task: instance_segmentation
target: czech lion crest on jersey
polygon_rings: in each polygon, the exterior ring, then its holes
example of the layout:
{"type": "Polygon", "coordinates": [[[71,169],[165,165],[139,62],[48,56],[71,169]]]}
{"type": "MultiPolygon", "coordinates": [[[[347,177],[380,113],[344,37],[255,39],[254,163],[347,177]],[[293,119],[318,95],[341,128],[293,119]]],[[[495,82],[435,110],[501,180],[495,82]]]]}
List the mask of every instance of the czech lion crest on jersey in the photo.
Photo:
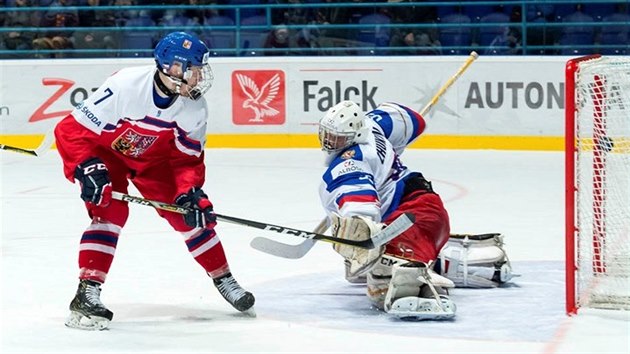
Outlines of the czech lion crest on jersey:
{"type": "Polygon", "coordinates": [[[142,155],[154,142],[157,138],[157,136],[143,135],[129,128],[112,142],[112,147],[113,149],[127,156],[136,158],[142,155]]]}

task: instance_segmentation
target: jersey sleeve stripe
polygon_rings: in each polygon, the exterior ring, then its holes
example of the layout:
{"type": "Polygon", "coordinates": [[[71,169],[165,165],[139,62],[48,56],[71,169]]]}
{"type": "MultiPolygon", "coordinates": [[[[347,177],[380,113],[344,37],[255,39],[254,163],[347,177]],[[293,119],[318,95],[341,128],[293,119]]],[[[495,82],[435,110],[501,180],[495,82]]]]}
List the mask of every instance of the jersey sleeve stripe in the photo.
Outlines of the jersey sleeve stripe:
{"type": "Polygon", "coordinates": [[[104,126],[103,130],[110,131],[114,131],[117,127],[117,125],[109,123],[108,123],[104,126]]]}
{"type": "Polygon", "coordinates": [[[337,198],[336,203],[339,209],[341,209],[345,203],[349,202],[370,203],[378,203],[378,197],[375,191],[371,190],[363,190],[359,191],[346,193],[337,198]]]}
{"type": "Polygon", "coordinates": [[[184,146],[188,148],[196,151],[199,152],[202,150],[200,142],[196,142],[191,139],[187,138],[186,136],[178,135],[177,140],[184,146]]]}
{"type": "Polygon", "coordinates": [[[374,187],[372,175],[364,172],[354,172],[334,179],[330,176],[325,176],[324,180],[326,184],[326,189],[329,193],[342,186],[347,185],[351,186],[364,185],[369,185],[374,187]]]}
{"type": "Polygon", "coordinates": [[[404,106],[400,105],[401,109],[402,107],[412,119],[411,119],[414,129],[414,133],[407,143],[409,143],[416,139],[420,135],[423,133],[426,127],[426,122],[420,114],[415,111],[404,106]]]}

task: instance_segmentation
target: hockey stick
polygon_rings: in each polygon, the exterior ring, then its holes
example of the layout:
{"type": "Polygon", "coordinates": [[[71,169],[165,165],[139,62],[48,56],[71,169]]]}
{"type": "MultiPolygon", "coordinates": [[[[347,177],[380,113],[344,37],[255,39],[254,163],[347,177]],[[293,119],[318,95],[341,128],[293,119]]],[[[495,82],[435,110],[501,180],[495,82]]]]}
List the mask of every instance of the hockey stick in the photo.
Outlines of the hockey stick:
{"type": "MultiPolygon", "coordinates": [[[[385,229],[369,239],[361,241],[343,239],[316,233],[260,222],[224,215],[216,214],[218,220],[236,224],[293,236],[332,243],[343,244],[356,247],[370,249],[378,247],[388,242],[398,235],[391,232],[385,232],[385,229]]],[[[112,198],[117,200],[144,205],[151,206],[157,209],[165,210],[182,214],[188,213],[191,209],[177,205],[150,200],[117,192],[112,192],[112,198]]],[[[406,213],[397,218],[390,226],[396,224],[394,227],[402,232],[412,226],[414,221],[413,215],[406,213]]]]}
{"type": "Polygon", "coordinates": [[[54,137],[53,130],[49,130],[45,135],[44,139],[36,149],[26,149],[12,146],[3,144],[0,144],[0,149],[29,155],[34,156],[42,156],[50,150],[52,145],[54,141],[54,137]]]}
{"type": "MultiPolygon", "coordinates": [[[[315,242],[308,240],[296,245],[287,244],[262,237],[257,237],[251,241],[250,246],[260,251],[283,258],[294,259],[302,258],[314,246],[315,242]]],[[[449,78],[446,82],[423,108],[420,112],[420,116],[425,116],[448,90],[453,84],[468,68],[479,56],[475,51],[472,51],[464,63],[460,67],[454,75],[449,78]]],[[[320,226],[328,220],[326,218],[320,222],[320,226]]]]}
{"type": "MultiPolygon", "coordinates": [[[[262,252],[283,258],[294,259],[299,259],[306,255],[311,249],[315,245],[316,241],[309,239],[303,241],[303,242],[294,245],[281,242],[263,237],[255,237],[250,243],[251,247],[262,252]]],[[[326,217],[322,219],[313,232],[318,233],[322,233],[326,231],[328,227],[328,218],[326,217]]]]}
{"type": "Polygon", "coordinates": [[[423,116],[428,113],[450,87],[468,68],[479,56],[475,51],[472,51],[466,60],[457,71],[454,75],[449,78],[446,83],[445,83],[425,106],[420,113],[423,116]]]}

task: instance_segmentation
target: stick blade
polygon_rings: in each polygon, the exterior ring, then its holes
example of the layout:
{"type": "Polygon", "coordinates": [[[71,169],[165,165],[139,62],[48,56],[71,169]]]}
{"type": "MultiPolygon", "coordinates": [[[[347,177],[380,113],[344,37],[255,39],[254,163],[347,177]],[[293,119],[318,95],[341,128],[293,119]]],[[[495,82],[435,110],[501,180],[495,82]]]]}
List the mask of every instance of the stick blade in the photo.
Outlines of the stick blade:
{"type": "Polygon", "coordinates": [[[301,243],[295,245],[287,244],[263,237],[255,237],[250,243],[251,247],[259,251],[282,258],[293,259],[298,259],[304,257],[316,243],[316,241],[312,239],[308,239],[301,243]]]}
{"type": "Polygon", "coordinates": [[[53,144],[55,139],[52,130],[47,132],[44,138],[44,139],[37,149],[34,150],[34,155],[37,156],[42,156],[48,152],[51,148],[53,144]]]}

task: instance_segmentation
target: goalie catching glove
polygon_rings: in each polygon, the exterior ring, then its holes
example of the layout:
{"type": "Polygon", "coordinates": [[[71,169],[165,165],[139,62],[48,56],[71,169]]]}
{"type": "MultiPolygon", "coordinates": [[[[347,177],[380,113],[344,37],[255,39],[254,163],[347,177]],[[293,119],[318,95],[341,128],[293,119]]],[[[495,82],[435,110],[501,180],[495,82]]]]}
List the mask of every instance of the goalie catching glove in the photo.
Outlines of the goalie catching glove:
{"type": "MultiPolygon", "coordinates": [[[[333,236],[344,239],[359,241],[367,240],[380,231],[386,225],[381,223],[377,223],[366,217],[362,216],[342,217],[337,214],[331,215],[333,236]]],[[[385,248],[384,246],[369,250],[341,244],[335,244],[333,247],[336,252],[343,256],[349,264],[348,276],[355,276],[365,272],[370,269],[384,252],[385,248]]]]}

